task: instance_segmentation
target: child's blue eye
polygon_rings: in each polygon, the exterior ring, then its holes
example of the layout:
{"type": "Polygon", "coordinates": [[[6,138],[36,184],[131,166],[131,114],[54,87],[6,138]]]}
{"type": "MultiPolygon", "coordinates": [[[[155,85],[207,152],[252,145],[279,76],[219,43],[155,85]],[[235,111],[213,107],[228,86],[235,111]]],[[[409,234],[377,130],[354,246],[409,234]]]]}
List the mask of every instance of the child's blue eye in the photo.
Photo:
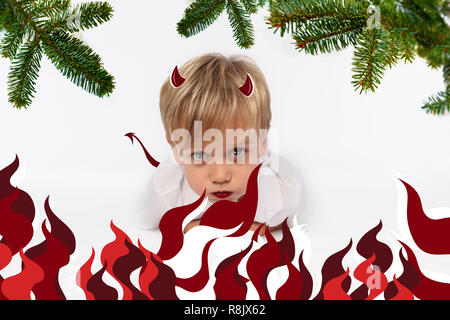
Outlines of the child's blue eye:
{"type": "Polygon", "coordinates": [[[234,148],[232,152],[232,155],[236,157],[239,156],[246,151],[244,148],[234,148]]]}
{"type": "Polygon", "coordinates": [[[204,160],[206,158],[206,154],[202,151],[197,151],[199,152],[194,152],[190,155],[193,157],[198,160],[204,160]]]}

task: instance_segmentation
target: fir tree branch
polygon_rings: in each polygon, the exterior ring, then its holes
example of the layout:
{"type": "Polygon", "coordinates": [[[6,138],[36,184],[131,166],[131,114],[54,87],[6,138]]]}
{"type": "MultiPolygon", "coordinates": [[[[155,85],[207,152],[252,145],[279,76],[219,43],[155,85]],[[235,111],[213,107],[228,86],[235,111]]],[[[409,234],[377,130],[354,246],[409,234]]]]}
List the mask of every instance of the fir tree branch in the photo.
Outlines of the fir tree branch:
{"type": "Polygon", "coordinates": [[[298,28],[293,35],[297,47],[309,54],[326,53],[332,52],[334,50],[340,50],[351,44],[356,45],[357,38],[365,25],[365,21],[347,22],[334,18],[326,18],[324,19],[317,19],[310,23],[306,24],[298,28]]]}
{"type": "Polygon", "coordinates": [[[214,22],[220,15],[225,7],[225,0],[196,0],[195,2],[191,3],[184,13],[184,17],[177,23],[177,30],[180,35],[187,37],[189,37],[202,31],[214,22]]]}
{"type": "Polygon", "coordinates": [[[13,103],[14,106],[18,108],[25,107],[30,104],[35,92],[35,82],[38,77],[38,73],[40,68],[40,61],[42,57],[42,49],[38,41],[32,41],[24,44],[21,48],[16,58],[12,63],[8,78],[9,102],[13,103]]]}
{"type": "Polygon", "coordinates": [[[55,31],[54,33],[42,39],[44,51],[48,57],[54,64],[58,70],[75,84],[83,89],[100,97],[108,96],[115,86],[113,78],[102,66],[100,62],[100,58],[93,50],[78,39],[62,31],[55,31]]]}
{"type": "Polygon", "coordinates": [[[256,13],[258,9],[258,4],[254,1],[256,0],[241,0],[242,4],[247,12],[248,13],[256,13]]]}
{"type": "Polygon", "coordinates": [[[395,32],[391,32],[387,31],[388,33],[388,43],[387,41],[389,48],[388,54],[386,60],[386,65],[390,68],[391,68],[396,65],[397,62],[400,57],[400,52],[401,48],[400,39],[397,33],[395,32]]]}
{"type": "Polygon", "coordinates": [[[70,10],[70,0],[9,0],[4,10],[0,13],[1,21],[11,21],[10,25],[6,27],[7,31],[1,43],[1,52],[3,56],[8,56],[13,61],[9,78],[10,101],[18,108],[25,107],[30,104],[33,96],[35,82],[39,68],[39,61],[43,52],[67,78],[85,90],[100,97],[108,96],[115,87],[114,79],[103,67],[97,54],[80,40],[68,34],[65,30],[72,31],[68,22],[76,12],[81,23],[76,27],[81,29],[89,28],[105,21],[111,17],[112,8],[107,2],[84,3],[70,10]],[[56,20],[65,27],[59,27],[50,28],[56,20]],[[25,39],[26,45],[17,54],[17,49],[25,39]],[[36,44],[32,47],[30,43],[36,44]]]}
{"type": "Polygon", "coordinates": [[[252,24],[249,15],[238,1],[234,0],[227,0],[227,11],[229,20],[232,28],[234,32],[234,38],[240,48],[249,48],[253,45],[254,41],[254,33],[252,24]]]}
{"type": "Polygon", "coordinates": [[[446,112],[450,112],[450,91],[446,90],[448,91],[443,91],[439,92],[435,95],[431,96],[424,104],[421,108],[425,110],[427,112],[425,113],[430,113],[434,115],[442,115],[446,113],[446,112]]]}
{"type": "Polygon", "coordinates": [[[48,31],[59,30],[63,30],[71,32],[77,32],[96,27],[100,24],[109,21],[112,17],[113,9],[109,3],[105,2],[92,2],[88,3],[84,3],[78,4],[70,10],[67,10],[62,14],[46,22],[45,27],[48,31]]]}
{"type": "Polygon", "coordinates": [[[385,30],[375,28],[373,29],[365,29],[358,40],[358,44],[355,48],[352,65],[355,66],[351,69],[354,73],[351,78],[356,79],[351,82],[354,86],[356,91],[360,87],[360,95],[364,89],[364,91],[370,90],[375,91],[378,85],[386,67],[386,60],[389,54],[389,46],[387,43],[387,36],[385,30]]]}

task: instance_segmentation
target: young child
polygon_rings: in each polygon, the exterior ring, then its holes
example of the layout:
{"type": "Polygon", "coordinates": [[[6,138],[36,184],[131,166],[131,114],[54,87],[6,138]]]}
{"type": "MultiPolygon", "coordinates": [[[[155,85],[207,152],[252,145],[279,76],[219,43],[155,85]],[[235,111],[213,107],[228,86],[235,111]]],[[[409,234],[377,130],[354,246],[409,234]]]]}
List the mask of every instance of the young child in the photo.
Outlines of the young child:
{"type": "MultiPolygon", "coordinates": [[[[256,215],[251,230],[255,230],[261,224],[265,224],[271,230],[280,228],[284,220],[288,217],[288,226],[293,227],[293,217],[300,212],[301,203],[301,189],[300,178],[291,164],[268,149],[267,133],[270,127],[271,115],[269,90],[264,76],[252,59],[242,55],[233,55],[228,58],[218,53],[203,54],[190,60],[179,69],[176,66],[170,78],[162,85],[160,96],[160,111],[168,142],[172,150],[172,156],[160,162],[151,179],[143,217],[143,228],[148,229],[156,229],[163,214],[172,208],[191,203],[197,200],[206,188],[208,203],[205,210],[216,201],[224,200],[239,201],[245,193],[250,173],[262,162],[258,175],[258,201],[256,215]]],[[[202,214],[186,225],[185,232],[198,225],[202,214]]],[[[264,232],[265,225],[260,232],[264,232]]]]}

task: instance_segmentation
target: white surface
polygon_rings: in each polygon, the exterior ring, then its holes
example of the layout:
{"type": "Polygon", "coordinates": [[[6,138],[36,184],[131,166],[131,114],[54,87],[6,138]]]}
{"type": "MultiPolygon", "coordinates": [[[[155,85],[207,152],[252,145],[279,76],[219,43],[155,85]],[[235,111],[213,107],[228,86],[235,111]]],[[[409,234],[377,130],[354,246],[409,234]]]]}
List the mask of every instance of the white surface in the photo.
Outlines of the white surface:
{"type": "MultiPolygon", "coordinates": [[[[279,130],[279,152],[297,166],[304,178],[308,211],[304,218],[309,225],[312,257],[309,265],[318,273],[325,258],[346,246],[351,236],[354,241],[353,251],[360,237],[382,220],[383,226],[379,239],[392,239],[392,247],[396,246],[394,233],[398,233],[397,210],[399,192],[394,181],[397,171],[418,191],[425,208],[450,207],[450,116],[439,117],[428,115],[420,109],[422,101],[443,88],[442,71],[428,68],[425,61],[418,58],[411,64],[400,63],[393,69],[387,70],[380,86],[375,94],[359,95],[351,86],[352,48],[332,54],[312,56],[296,52],[288,35],[283,38],[267,29],[263,19],[265,11],[252,16],[255,30],[255,45],[249,50],[241,50],[235,45],[225,11],[213,25],[199,34],[187,39],[179,36],[175,28],[187,5],[187,1],[110,0],[115,15],[111,21],[81,34],[84,40],[101,56],[106,69],[116,78],[116,88],[109,98],[100,99],[81,90],[63,76],[44,55],[33,104],[26,110],[16,110],[7,101],[7,74],[9,70],[9,59],[0,59],[0,168],[9,165],[18,153],[22,177],[14,182],[31,196],[40,214],[36,219],[43,219],[45,198],[49,195],[51,208],[75,233],[78,251],[71,257],[73,265],[84,263],[90,255],[91,245],[99,249],[115,238],[108,225],[111,219],[134,240],[140,235],[148,249],[158,250],[158,235],[140,234],[131,227],[144,187],[154,171],[137,143],[133,144],[124,134],[134,131],[157,160],[170,154],[159,115],[159,92],[162,82],[169,76],[175,65],[181,65],[191,57],[208,52],[219,52],[225,54],[244,53],[255,59],[265,75],[271,92],[273,118],[272,127],[279,130]]],[[[450,256],[417,255],[425,270],[448,273],[450,256]]],[[[353,258],[348,254],[344,262],[352,268],[353,258]]],[[[70,277],[72,273],[67,266],[63,273],[70,277]]],[[[394,252],[394,260],[398,258],[398,252],[394,252]]]]}

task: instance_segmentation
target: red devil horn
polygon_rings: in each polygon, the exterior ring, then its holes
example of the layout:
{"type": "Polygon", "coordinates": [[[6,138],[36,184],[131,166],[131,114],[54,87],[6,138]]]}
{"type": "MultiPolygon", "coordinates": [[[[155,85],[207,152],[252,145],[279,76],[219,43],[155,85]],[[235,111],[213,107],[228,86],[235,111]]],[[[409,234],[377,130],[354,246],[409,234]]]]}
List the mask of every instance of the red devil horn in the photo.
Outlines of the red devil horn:
{"type": "Polygon", "coordinates": [[[254,90],[253,83],[249,74],[247,74],[247,77],[245,83],[239,88],[242,93],[248,97],[250,97],[253,93],[254,90]]]}
{"type": "Polygon", "coordinates": [[[186,80],[179,74],[178,69],[176,65],[173,71],[171,76],[170,81],[173,87],[176,88],[183,84],[183,82],[186,80]]]}

